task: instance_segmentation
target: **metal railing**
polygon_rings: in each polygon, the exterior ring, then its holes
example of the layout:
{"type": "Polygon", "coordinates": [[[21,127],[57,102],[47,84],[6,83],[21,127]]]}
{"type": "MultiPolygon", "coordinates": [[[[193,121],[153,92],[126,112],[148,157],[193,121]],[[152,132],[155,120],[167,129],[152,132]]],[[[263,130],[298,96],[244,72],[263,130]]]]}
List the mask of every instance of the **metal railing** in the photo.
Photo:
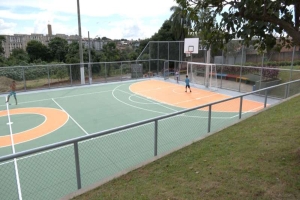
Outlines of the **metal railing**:
{"type": "MultiPolygon", "coordinates": [[[[50,173],[46,176],[50,177],[54,176],[53,172],[35,170],[31,168],[37,167],[39,161],[32,161],[27,167],[22,159],[26,156],[40,155],[41,158],[48,159],[46,152],[57,150],[55,153],[51,154],[51,159],[57,159],[63,162],[68,159],[71,166],[65,166],[62,168],[52,169],[62,179],[58,182],[53,182],[49,185],[34,191],[27,191],[29,190],[49,182],[49,179],[42,179],[40,184],[32,185],[29,189],[25,189],[26,195],[23,195],[23,199],[56,199],[82,188],[82,180],[85,179],[85,186],[89,185],[93,183],[86,180],[83,176],[81,169],[94,159],[99,159],[101,164],[103,161],[98,157],[101,153],[107,160],[112,159],[110,153],[105,151],[105,143],[94,145],[100,150],[95,153],[93,148],[83,148],[85,142],[89,142],[88,146],[93,146],[92,143],[99,139],[105,140],[106,136],[125,131],[132,131],[136,128],[143,127],[149,129],[153,134],[152,141],[145,141],[149,144],[150,142],[153,146],[152,151],[146,158],[139,160],[140,163],[162,154],[161,148],[164,146],[160,143],[159,139],[165,132],[160,130],[160,123],[162,123],[166,120],[170,120],[196,110],[207,108],[207,121],[202,123],[207,125],[205,133],[211,133],[214,122],[212,119],[212,110],[213,106],[236,99],[239,99],[239,109],[237,121],[242,118],[244,97],[251,95],[263,94],[264,100],[264,109],[267,105],[268,97],[268,92],[279,87],[284,87],[285,98],[292,96],[289,92],[289,90],[293,84],[299,84],[300,80],[297,80],[258,90],[215,102],[177,112],[127,125],[76,138],[45,146],[1,157],[0,158],[0,170],[2,174],[12,174],[13,169],[13,165],[10,165],[4,168],[4,165],[9,163],[16,159],[17,159],[19,170],[20,172],[21,188],[26,188],[21,184],[31,184],[24,180],[23,176],[36,178],[37,174],[42,173],[50,173]],[[48,187],[54,187],[61,184],[65,187],[67,181],[71,187],[62,188],[58,188],[62,191],[55,191],[51,194],[43,191],[48,187]],[[88,160],[84,157],[80,157],[84,155],[92,155],[88,160]],[[65,172],[66,176],[62,178],[61,171],[65,172]],[[64,151],[68,151],[66,155],[62,151],[59,155],[59,150],[64,151]],[[59,196],[50,196],[55,194],[59,196]],[[73,155],[73,158],[68,157],[73,155]],[[66,148],[65,150],[61,149],[66,148]]],[[[10,190],[16,186],[5,187],[2,185],[0,195],[6,199],[17,199],[15,193],[18,193],[14,190],[10,190]]],[[[117,172],[124,169],[117,167],[117,169],[109,175],[117,174],[117,172]]],[[[98,172],[99,171],[104,170],[105,166],[96,166],[98,172]]],[[[97,182],[107,177],[101,176],[95,178],[97,182]]],[[[133,164],[129,164],[126,168],[133,167],[139,163],[135,163],[133,164]]],[[[201,130],[195,130],[196,135],[200,134],[201,130]]],[[[142,141],[138,140],[135,145],[144,143],[142,141]]],[[[56,164],[49,161],[53,166],[50,168],[55,168],[56,164]]],[[[146,153],[142,151],[136,154],[142,154],[146,153]]],[[[188,126],[194,126],[196,125],[188,124],[188,126]]],[[[182,133],[184,138],[186,133],[182,133]]],[[[112,166],[117,166],[113,162],[112,166]]],[[[141,134],[140,129],[137,133],[141,134]]],[[[142,150],[147,147],[141,147],[142,150]]],[[[299,88],[297,93],[300,93],[299,88]]],[[[6,181],[1,181],[2,184],[6,181]]]]}

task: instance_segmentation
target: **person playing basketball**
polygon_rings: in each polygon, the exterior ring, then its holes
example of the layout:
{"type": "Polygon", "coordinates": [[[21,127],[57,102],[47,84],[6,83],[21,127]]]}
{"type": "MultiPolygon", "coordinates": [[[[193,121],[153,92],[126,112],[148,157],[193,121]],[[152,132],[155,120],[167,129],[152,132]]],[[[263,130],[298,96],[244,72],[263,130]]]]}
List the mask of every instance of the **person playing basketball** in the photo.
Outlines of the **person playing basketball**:
{"type": "Polygon", "coordinates": [[[187,92],[187,88],[189,88],[190,92],[192,92],[189,84],[190,81],[187,74],[186,76],[185,82],[186,84],[186,88],[185,92],[187,92]]]}
{"type": "Polygon", "coordinates": [[[10,86],[10,88],[11,90],[9,95],[8,95],[6,103],[8,103],[10,98],[10,96],[12,96],[13,94],[15,101],[15,102],[17,106],[17,101],[16,94],[15,89],[16,91],[16,84],[14,80],[13,80],[10,86]]]}

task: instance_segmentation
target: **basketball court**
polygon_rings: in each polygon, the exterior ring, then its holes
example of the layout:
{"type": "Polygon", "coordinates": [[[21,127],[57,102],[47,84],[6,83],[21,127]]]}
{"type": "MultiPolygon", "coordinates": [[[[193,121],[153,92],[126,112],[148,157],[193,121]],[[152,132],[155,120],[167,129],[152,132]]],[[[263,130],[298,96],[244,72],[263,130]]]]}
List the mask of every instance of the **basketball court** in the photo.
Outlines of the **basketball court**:
{"type": "MultiPolygon", "coordinates": [[[[14,106],[14,98],[10,100],[11,105],[3,103],[5,99],[3,95],[3,102],[0,106],[0,157],[13,153],[11,135],[13,139],[15,153],[39,147],[125,125],[191,108],[231,97],[231,96],[220,91],[212,91],[202,88],[192,86],[192,92],[185,92],[184,82],[174,83],[170,80],[154,79],[147,80],[122,82],[73,88],[58,89],[50,91],[40,91],[17,94],[19,104],[14,106]]],[[[135,165],[153,157],[153,123],[102,137],[81,143],[80,160],[90,164],[82,166],[83,181],[83,187],[91,184],[100,179],[111,175],[135,165]],[[97,154],[97,160],[92,158],[97,154]]],[[[73,176],[74,164],[72,158],[72,145],[57,149],[17,159],[21,189],[24,199],[38,199],[43,197],[42,191],[49,193],[51,198],[64,196],[66,190],[74,191],[76,180],[71,180],[67,183],[55,184],[69,175],[73,176]],[[60,166],[61,170],[60,176],[48,177],[52,170],[55,175],[60,166]],[[38,172],[36,177],[27,176],[28,170],[33,173],[38,172]],[[72,172],[66,171],[66,164],[70,170],[72,172]],[[45,179],[50,181],[45,183],[45,179]]],[[[199,109],[159,122],[159,128],[164,134],[159,135],[158,149],[160,153],[167,152],[196,138],[207,133],[208,114],[207,109],[199,109]]],[[[212,132],[239,120],[239,99],[212,106],[212,132]]],[[[11,174],[0,173],[1,183],[0,197],[17,197],[13,161],[0,163],[0,169],[12,168],[11,174]]],[[[254,100],[250,98],[243,101],[243,117],[254,113],[263,108],[263,98],[254,100]]]]}
{"type": "MultiPolygon", "coordinates": [[[[0,117],[2,126],[0,147],[6,147],[11,145],[8,126],[7,117],[11,118],[11,126],[13,130],[15,144],[20,144],[35,140],[66,127],[71,122],[75,123],[76,130],[70,128],[70,132],[75,131],[74,137],[93,133],[149,118],[203,105],[213,102],[229,98],[232,96],[194,87],[191,92],[185,92],[185,88],[184,84],[176,84],[166,81],[151,79],[153,80],[140,81],[131,83],[117,84],[111,84],[100,86],[93,86],[90,88],[85,88],[58,90],[49,92],[18,94],[19,105],[14,105],[14,99],[10,100],[11,105],[6,110],[6,105],[1,105],[0,117]],[[137,111],[140,115],[141,111],[143,117],[129,120],[125,117],[137,111]],[[120,121],[107,119],[105,115],[117,117],[120,121]],[[106,123],[102,124],[100,119],[105,120],[106,123]],[[39,124],[34,124],[38,121],[42,122],[39,124]],[[79,119],[83,123],[77,123],[79,119]],[[111,88],[106,90],[101,88],[111,88]],[[115,104],[110,104],[115,101],[115,104]]],[[[240,99],[233,100],[221,103],[212,107],[213,112],[226,114],[231,117],[239,112],[240,99]]],[[[263,108],[263,101],[244,100],[242,109],[243,113],[255,112],[263,108]]],[[[207,108],[203,108],[202,111],[207,111],[207,108]]],[[[68,133],[71,137],[72,133],[68,133]]]]}
{"type": "MultiPolygon", "coordinates": [[[[191,78],[191,92],[185,92],[185,84],[182,80],[178,83],[170,77],[169,62],[164,62],[163,77],[103,84],[21,93],[17,93],[18,105],[14,105],[14,98],[9,99],[11,104],[5,104],[6,96],[2,95],[3,102],[0,106],[0,157],[84,136],[173,113],[191,108],[198,107],[235,96],[241,93],[219,89],[212,84],[214,69],[215,65],[202,63],[200,67],[196,64],[188,63],[186,72],[191,78]],[[196,79],[200,71],[204,71],[205,81],[203,85],[197,83],[196,79]]],[[[76,180],[76,171],[74,161],[74,149],[72,145],[65,146],[0,163],[0,170],[6,173],[0,173],[0,196],[4,199],[18,199],[18,195],[25,199],[57,199],[77,189],[76,180]]],[[[154,122],[115,132],[104,136],[78,142],[81,180],[82,187],[86,187],[99,181],[153,158],[154,136],[154,122]]],[[[166,118],[158,121],[157,155],[160,155],[207,135],[209,124],[211,133],[239,121],[240,99],[234,99],[214,105],[209,113],[208,106],[166,118]]],[[[252,94],[243,98],[242,111],[242,117],[249,116],[264,108],[264,98],[252,94]]],[[[185,41],[185,53],[189,55],[198,53],[199,40],[192,38],[185,41]]],[[[272,104],[278,101],[270,99],[267,104],[272,104]]],[[[134,67],[142,70],[141,66],[134,67]]]]}

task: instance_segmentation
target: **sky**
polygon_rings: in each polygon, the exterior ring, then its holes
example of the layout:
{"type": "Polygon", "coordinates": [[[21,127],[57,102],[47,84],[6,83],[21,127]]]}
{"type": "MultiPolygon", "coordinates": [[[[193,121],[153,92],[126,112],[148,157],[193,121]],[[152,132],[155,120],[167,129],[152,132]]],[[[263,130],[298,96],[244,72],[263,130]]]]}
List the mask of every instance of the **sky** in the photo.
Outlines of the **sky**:
{"type": "MultiPolygon", "coordinates": [[[[83,38],[87,38],[89,31],[90,38],[101,37],[107,37],[111,39],[124,39],[133,40],[149,38],[157,32],[165,20],[169,19],[171,15],[170,8],[177,3],[173,0],[116,0],[112,1],[102,0],[79,0],[81,21],[81,32],[83,38]]],[[[52,29],[52,34],[78,35],[77,0],[1,0],[0,7],[0,35],[26,34],[37,33],[46,35],[48,32],[47,25],[51,23],[52,29]]]]}

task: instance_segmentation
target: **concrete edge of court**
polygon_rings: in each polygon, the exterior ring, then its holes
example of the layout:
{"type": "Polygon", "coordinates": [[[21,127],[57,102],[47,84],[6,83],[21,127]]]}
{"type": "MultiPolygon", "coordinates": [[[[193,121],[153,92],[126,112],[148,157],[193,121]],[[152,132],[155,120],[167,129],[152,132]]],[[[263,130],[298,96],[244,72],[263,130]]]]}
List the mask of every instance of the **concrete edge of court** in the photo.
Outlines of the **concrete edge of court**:
{"type": "Polygon", "coordinates": [[[120,177],[132,171],[147,165],[168,155],[172,153],[190,145],[216,133],[241,122],[247,119],[278,105],[298,96],[300,96],[300,94],[295,94],[297,95],[292,96],[281,101],[277,103],[271,105],[266,108],[255,113],[251,115],[241,119],[238,121],[222,128],[210,133],[207,133],[187,143],[164,153],[155,157],[149,159],[139,164],[122,171],[116,174],[106,178],[100,181],[90,185],[84,188],[82,188],[63,197],[59,200],[69,200],[73,198],[81,195],[87,192],[97,188],[106,183],[110,182],[110,181],[120,177]]]}

